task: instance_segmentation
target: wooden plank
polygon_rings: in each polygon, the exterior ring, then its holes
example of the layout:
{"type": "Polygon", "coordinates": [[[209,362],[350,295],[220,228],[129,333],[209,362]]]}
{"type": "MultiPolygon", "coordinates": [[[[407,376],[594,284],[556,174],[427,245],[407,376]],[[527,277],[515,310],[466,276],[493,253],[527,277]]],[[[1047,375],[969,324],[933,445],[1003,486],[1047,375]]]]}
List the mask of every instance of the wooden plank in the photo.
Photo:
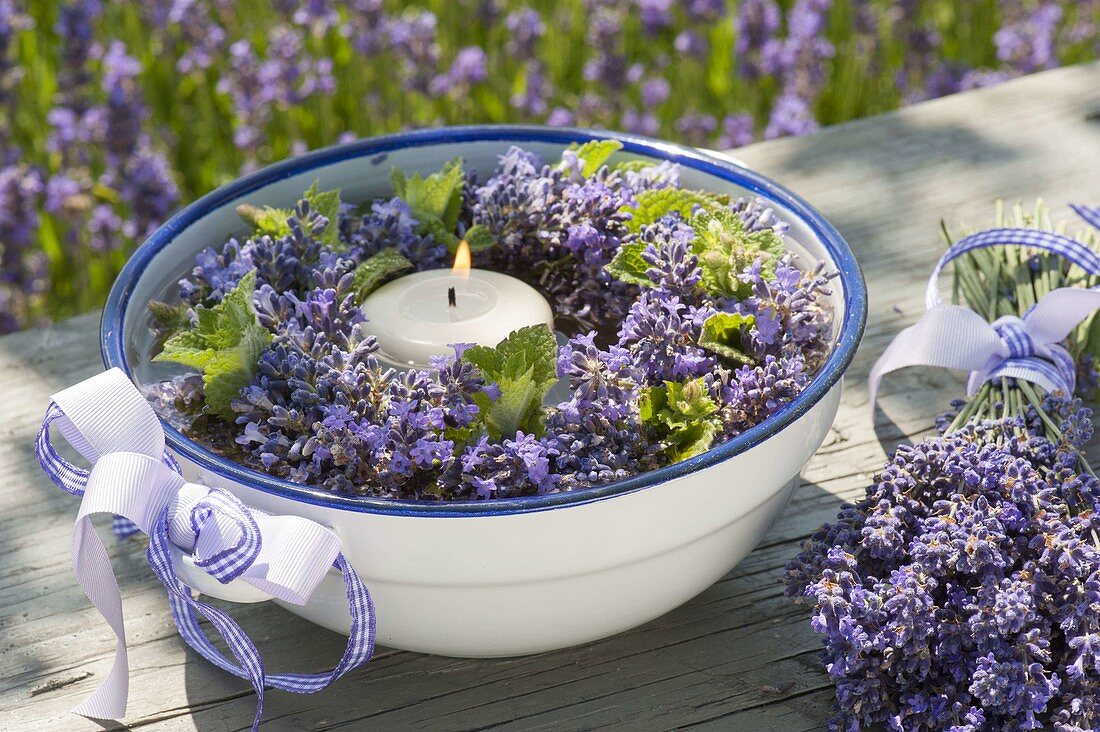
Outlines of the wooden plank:
{"type": "MultiPolygon", "coordinates": [[[[828,129],[809,137],[763,143],[737,151],[738,157],[812,201],[835,223],[857,251],[870,283],[871,319],[830,438],[804,471],[805,484],[760,546],[735,571],[693,601],[644,627],[586,647],[519,659],[458,660],[381,650],[373,662],[317,696],[269,693],[265,717],[271,729],[403,728],[464,729],[594,729],[627,724],[636,729],[683,727],[756,730],[817,730],[830,713],[831,688],[815,657],[818,644],[802,610],[782,597],[782,567],[813,528],[834,514],[841,502],[856,498],[893,445],[920,435],[961,386],[957,376],[917,369],[890,377],[872,424],[863,382],[870,364],[895,332],[921,312],[923,280],[939,253],[938,221],[985,223],[997,197],[1030,200],[1042,194],[1061,216],[1068,201],[1100,201],[1095,161],[1100,150],[1100,122],[1085,119],[1100,107],[1100,63],[1049,72],[828,129]]],[[[72,579],[67,548],[76,504],[40,476],[30,446],[48,394],[100,369],[95,314],[47,329],[0,338],[0,390],[6,404],[0,442],[0,560],[0,729],[122,729],[123,725],[96,724],[68,713],[104,676],[113,654],[113,638],[72,579]]],[[[245,683],[213,669],[183,646],[174,631],[162,592],[146,568],[139,541],[109,544],[122,589],[131,649],[130,728],[236,730],[250,725],[255,699],[245,683]]],[[[275,607],[258,604],[235,612],[263,649],[271,669],[321,670],[338,659],[344,641],[275,607]]]]}

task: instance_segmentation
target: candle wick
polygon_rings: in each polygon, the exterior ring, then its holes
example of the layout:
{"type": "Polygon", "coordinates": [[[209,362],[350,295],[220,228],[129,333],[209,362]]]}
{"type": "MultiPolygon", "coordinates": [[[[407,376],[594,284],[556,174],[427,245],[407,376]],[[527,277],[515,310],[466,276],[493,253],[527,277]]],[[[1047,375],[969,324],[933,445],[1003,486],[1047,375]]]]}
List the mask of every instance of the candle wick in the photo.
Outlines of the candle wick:
{"type": "Polygon", "coordinates": [[[456,295],[456,291],[454,287],[449,287],[447,295],[448,301],[448,306],[454,308],[457,304],[456,295]]]}

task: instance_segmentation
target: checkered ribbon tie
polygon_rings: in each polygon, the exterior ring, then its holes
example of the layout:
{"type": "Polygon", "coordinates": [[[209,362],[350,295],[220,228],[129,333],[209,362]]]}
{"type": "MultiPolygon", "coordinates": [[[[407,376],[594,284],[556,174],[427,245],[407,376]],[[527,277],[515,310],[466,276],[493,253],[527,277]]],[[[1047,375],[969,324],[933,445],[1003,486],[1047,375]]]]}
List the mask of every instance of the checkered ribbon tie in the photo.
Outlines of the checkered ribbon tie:
{"type": "Polygon", "coordinates": [[[111,514],[124,534],[136,529],[150,535],[147,561],[168,592],[172,614],[183,639],[204,658],[225,671],[250,681],[258,696],[253,728],[257,728],[261,719],[265,686],[303,694],[319,691],[350,670],[367,662],[372,655],[375,631],[374,612],[368,591],[340,552],[340,538],[322,525],[297,516],[272,516],[246,507],[230,492],[185,481],[175,460],[166,450],[163,430],[155,413],[121,370],[112,369],[54,395],[36,442],[36,454],[45,473],[62,489],[82,498],[72,538],[73,569],[82,588],[116,633],[116,656],[112,668],[100,686],[73,711],[100,720],[125,716],[128,687],[127,653],[120,592],[105,547],[89,522],[95,514],[111,514]],[[342,574],[351,616],[351,631],[344,655],[332,672],[312,674],[266,674],[260,652],[236,622],[222,610],[197,600],[176,573],[185,553],[202,570],[222,584],[240,580],[278,599],[297,605],[306,603],[331,566],[342,574]],[[88,471],[61,458],[50,440],[53,426],[92,467],[88,471]],[[234,659],[228,658],[209,640],[197,617],[203,615],[221,635],[234,659]]]}
{"type": "MultiPolygon", "coordinates": [[[[1083,243],[1056,233],[1020,228],[996,228],[970,235],[958,241],[945,252],[934,269],[926,288],[926,310],[919,321],[898,334],[872,368],[869,378],[870,404],[874,405],[879,384],[885,374],[907,366],[926,365],[970,371],[966,392],[972,396],[983,383],[1000,378],[1014,378],[1034,383],[1049,393],[1074,394],[1076,375],[1073,359],[1062,344],[1073,328],[1100,307],[1100,289],[1066,287],[1050,291],[1021,318],[1008,316],[989,323],[967,307],[941,304],[938,277],[944,266],[960,256],[980,249],[1008,246],[1019,246],[1056,254],[1092,275],[1100,275],[1100,256],[1083,243]]],[[[1093,227],[1100,229],[1100,207],[1075,205],[1072,209],[1093,227]]]]}

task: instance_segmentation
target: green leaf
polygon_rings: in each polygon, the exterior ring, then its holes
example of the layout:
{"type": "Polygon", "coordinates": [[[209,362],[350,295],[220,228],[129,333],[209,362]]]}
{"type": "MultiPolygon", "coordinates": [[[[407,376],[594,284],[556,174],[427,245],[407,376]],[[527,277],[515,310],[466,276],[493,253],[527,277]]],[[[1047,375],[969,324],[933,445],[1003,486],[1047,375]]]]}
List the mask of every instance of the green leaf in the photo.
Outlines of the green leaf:
{"type": "Polygon", "coordinates": [[[744,351],[743,335],[755,322],[755,316],[737,313],[719,312],[711,316],[704,322],[698,342],[699,346],[737,364],[752,364],[755,360],[744,351]]]}
{"type": "Polygon", "coordinates": [[[340,190],[319,191],[319,181],[315,181],[303,196],[310,204],[312,209],[325,217],[329,221],[318,239],[322,245],[331,249],[338,250],[342,249],[339,237],[339,224],[340,190]]]}
{"type": "Polygon", "coordinates": [[[413,268],[413,264],[393,247],[383,249],[357,266],[354,272],[353,289],[356,294],[356,301],[361,303],[372,292],[380,286],[389,278],[396,274],[413,268]]]}
{"type": "Polygon", "coordinates": [[[741,281],[737,276],[758,259],[762,259],[762,273],[765,279],[774,279],[776,265],[786,250],[782,237],[770,229],[749,232],[738,214],[728,209],[719,209],[710,211],[701,211],[692,218],[690,223],[694,230],[693,251],[698,255],[702,274],[701,286],[712,295],[738,299],[742,299],[751,293],[751,284],[741,281]]]}
{"type": "Polygon", "coordinates": [[[288,220],[291,211],[284,209],[278,209],[267,206],[263,208],[249,204],[241,204],[235,210],[241,218],[252,226],[257,234],[278,237],[288,235],[290,231],[288,220]]]}
{"type": "Polygon", "coordinates": [[[603,166],[612,155],[623,147],[622,143],[617,140],[591,140],[579,146],[575,143],[570,146],[570,150],[575,150],[577,155],[584,163],[582,174],[585,178],[591,177],[603,166]]]}
{"type": "Polygon", "coordinates": [[[512,333],[495,347],[477,346],[466,349],[461,359],[477,367],[489,383],[496,383],[501,391],[500,397],[492,402],[484,393],[476,396],[482,419],[491,438],[495,440],[513,436],[519,430],[538,435],[542,433],[542,402],[546,393],[557,380],[556,367],[557,345],[552,331],[545,324],[522,328],[512,333]]]}
{"type": "Polygon", "coordinates": [[[619,162],[612,166],[613,170],[620,172],[639,172],[655,165],[652,161],[643,159],[636,159],[619,162]]]}
{"type": "Polygon", "coordinates": [[[445,229],[453,235],[461,210],[464,179],[463,162],[460,157],[446,163],[439,172],[431,174],[425,178],[418,174],[413,174],[410,178],[395,168],[391,173],[391,181],[396,195],[404,200],[417,220],[423,223],[424,219],[438,219],[445,229]]]}
{"type": "Polygon", "coordinates": [[[488,228],[480,224],[475,224],[467,230],[464,238],[470,248],[471,252],[480,252],[491,248],[497,244],[496,240],[488,228]]]}
{"type": "Polygon", "coordinates": [[[258,361],[272,339],[270,333],[257,323],[255,327],[245,329],[237,346],[216,352],[214,357],[203,370],[204,398],[210,410],[226,419],[236,418],[230,404],[253,379],[258,361]]]}
{"type": "Polygon", "coordinates": [[[666,382],[662,385],[648,387],[641,392],[639,404],[639,415],[642,422],[658,439],[665,443],[665,450],[674,463],[702,453],[709,449],[722,424],[718,411],[718,406],[711,397],[703,380],[699,378],[686,382],[666,382]]]}
{"type": "Polygon", "coordinates": [[[400,169],[393,167],[390,174],[391,185],[395,196],[402,199],[406,198],[407,183],[408,179],[400,169]]]}
{"type": "Polygon", "coordinates": [[[271,333],[258,322],[253,304],[255,271],[246,275],[234,289],[225,295],[222,301],[212,308],[196,307],[197,322],[195,327],[181,331],[167,340],[163,349],[153,360],[160,362],[175,362],[202,372],[207,410],[230,420],[234,415],[230,403],[253,378],[259,357],[272,339],[271,333]]]}
{"type": "Polygon", "coordinates": [[[619,250],[613,259],[606,267],[607,272],[614,277],[625,282],[645,287],[653,287],[655,283],[646,274],[650,266],[642,257],[646,244],[641,242],[629,242],[621,245],[619,250]]]}
{"type": "Polygon", "coordinates": [[[634,233],[639,232],[643,226],[654,223],[664,216],[677,211],[686,220],[690,219],[696,208],[701,207],[705,210],[715,209],[728,205],[729,197],[724,195],[710,192],[675,188],[663,188],[643,191],[636,194],[636,206],[624,206],[622,211],[631,214],[632,218],[626,222],[627,229],[634,233]]]}
{"type": "Polygon", "coordinates": [[[190,324],[190,320],[188,312],[189,308],[187,303],[180,303],[173,305],[162,301],[152,300],[148,306],[152,321],[151,325],[156,337],[152,348],[152,352],[159,352],[167,340],[176,334],[188,328],[190,324]]]}
{"type": "Polygon", "coordinates": [[[442,220],[428,214],[419,214],[417,230],[421,235],[431,235],[436,241],[445,245],[451,253],[455,252],[461,240],[452,231],[448,230],[442,220]]]}

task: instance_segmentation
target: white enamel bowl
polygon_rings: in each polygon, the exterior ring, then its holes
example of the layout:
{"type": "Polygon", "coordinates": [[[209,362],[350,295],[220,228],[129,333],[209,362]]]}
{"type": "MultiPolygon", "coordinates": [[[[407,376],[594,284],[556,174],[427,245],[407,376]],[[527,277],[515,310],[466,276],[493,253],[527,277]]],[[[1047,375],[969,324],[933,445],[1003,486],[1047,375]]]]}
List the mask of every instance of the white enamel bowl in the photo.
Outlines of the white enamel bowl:
{"type": "MultiPolygon", "coordinates": [[[[610,636],[657,617],[687,601],[727,573],[750,552],[787,503],[797,485],[799,471],[824,440],[838,407],[842,376],[859,342],[866,314],[866,288],[851,251],[833,227],[797,196],[754,172],[691,149],[628,135],[541,127],[471,127],[421,131],[365,140],[322,150],[265,168],[219,189],[184,209],[156,232],[135,252],[110,293],[102,324],[102,348],[106,365],[122,367],[137,383],[152,383],[164,376],[163,365],[149,363],[151,343],[146,305],[152,299],[172,299],[176,281],[193,266],[194,255],[205,246],[216,245],[245,230],[233,209],[239,204],[289,206],[316,178],[323,188],[340,188],[346,201],[358,202],[389,193],[390,167],[427,174],[458,155],[483,175],[494,168],[497,157],[513,144],[536,150],[552,161],[571,143],[596,137],[622,140],[622,156],[670,160],[682,165],[682,185],[736,195],[763,196],[790,225],[790,243],[809,262],[823,259],[839,273],[834,289],[834,344],[827,362],[804,393],[774,418],[694,459],[619,482],[572,493],[486,502],[430,503],[350,497],[276,479],[218,457],[165,424],[167,439],[189,479],[230,489],[246,504],[271,513],[301,515],[330,526],[342,537],[345,552],[375,599],[379,642],[391,647],[452,656],[505,656],[547,651],[610,636]]],[[[349,621],[340,576],[330,573],[308,605],[288,609],[324,627],[347,633],[349,621]]],[[[188,581],[203,591],[243,601],[267,599],[249,587],[222,586],[192,575],[188,581]]]]}

